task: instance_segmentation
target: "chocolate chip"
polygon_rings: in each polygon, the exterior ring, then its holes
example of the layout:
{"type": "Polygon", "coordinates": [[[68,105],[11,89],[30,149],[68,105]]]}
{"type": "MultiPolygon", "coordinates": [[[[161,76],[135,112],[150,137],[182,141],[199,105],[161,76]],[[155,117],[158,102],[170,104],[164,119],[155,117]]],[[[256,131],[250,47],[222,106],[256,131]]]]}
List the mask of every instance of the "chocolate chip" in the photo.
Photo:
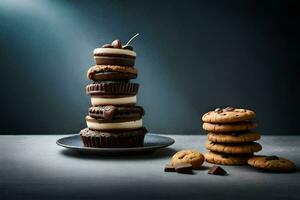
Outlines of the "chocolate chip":
{"type": "Polygon", "coordinates": [[[239,136],[241,134],[237,133],[234,132],[230,134],[233,136],[239,136]]]}
{"type": "Polygon", "coordinates": [[[170,164],[166,164],[168,165],[165,165],[164,171],[167,172],[176,172],[175,169],[176,168],[172,165],[170,164]]]}
{"type": "Polygon", "coordinates": [[[122,48],[124,49],[133,51],[133,47],[129,45],[124,45],[122,48]]]}
{"type": "Polygon", "coordinates": [[[279,158],[277,156],[273,155],[272,156],[268,156],[264,159],[268,161],[273,160],[278,160],[279,158]]]}
{"type": "Polygon", "coordinates": [[[219,166],[215,165],[208,170],[208,174],[215,175],[222,175],[223,176],[227,174],[227,172],[222,168],[219,166]]]}
{"type": "Polygon", "coordinates": [[[213,111],[218,112],[222,112],[222,109],[221,108],[217,108],[213,111]]]}
{"type": "Polygon", "coordinates": [[[103,48],[113,48],[115,47],[110,44],[106,44],[101,47],[103,48]]]}
{"type": "Polygon", "coordinates": [[[122,48],[122,45],[120,40],[117,39],[115,40],[110,44],[114,47],[117,48],[122,48]]]}
{"type": "Polygon", "coordinates": [[[232,107],[226,107],[225,110],[228,111],[234,111],[236,109],[232,107]]]}
{"type": "Polygon", "coordinates": [[[229,158],[229,156],[227,155],[221,155],[222,158],[229,158]]]}
{"type": "Polygon", "coordinates": [[[145,115],[145,111],[143,107],[141,107],[141,115],[144,116],[145,115]]]}
{"type": "Polygon", "coordinates": [[[103,115],[104,119],[111,120],[118,110],[115,106],[105,106],[103,110],[103,115]]]}
{"type": "Polygon", "coordinates": [[[175,165],[175,171],[178,173],[191,174],[193,173],[192,169],[192,165],[188,163],[181,163],[183,164],[179,164],[175,165]]]}

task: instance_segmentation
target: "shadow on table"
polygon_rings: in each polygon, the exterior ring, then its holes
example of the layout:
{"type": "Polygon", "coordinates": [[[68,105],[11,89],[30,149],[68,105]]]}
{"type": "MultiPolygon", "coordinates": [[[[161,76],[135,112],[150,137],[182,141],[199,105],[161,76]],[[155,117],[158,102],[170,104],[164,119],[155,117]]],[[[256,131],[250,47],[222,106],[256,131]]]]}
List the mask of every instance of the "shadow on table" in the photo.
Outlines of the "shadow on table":
{"type": "Polygon", "coordinates": [[[175,149],[169,148],[164,148],[154,151],[142,152],[136,153],[116,154],[112,154],[108,155],[91,153],[76,151],[68,149],[64,149],[60,151],[60,154],[64,156],[82,159],[86,159],[105,160],[116,160],[114,159],[121,160],[136,160],[155,159],[166,158],[170,158],[177,152],[175,149]]]}

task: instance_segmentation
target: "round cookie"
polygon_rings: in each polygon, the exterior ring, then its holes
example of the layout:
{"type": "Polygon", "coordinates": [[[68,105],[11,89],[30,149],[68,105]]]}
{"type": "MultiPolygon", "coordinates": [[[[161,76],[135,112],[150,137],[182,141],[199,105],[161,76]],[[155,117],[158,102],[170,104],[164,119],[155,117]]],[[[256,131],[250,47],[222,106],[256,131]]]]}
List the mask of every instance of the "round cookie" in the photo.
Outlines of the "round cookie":
{"type": "Polygon", "coordinates": [[[244,131],[256,128],[256,123],[250,122],[239,122],[227,124],[216,124],[204,122],[203,125],[203,129],[210,132],[233,132],[244,131]]]}
{"type": "Polygon", "coordinates": [[[263,147],[259,144],[255,142],[246,143],[242,144],[224,144],[216,143],[209,141],[208,140],[205,144],[205,147],[209,150],[216,152],[232,154],[246,154],[260,151],[262,148],[263,147]]]}
{"type": "Polygon", "coordinates": [[[291,172],[295,170],[296,168],[295,164],[291,161],[287,159],[281,157],[273,156],[254,156],[248,160],[248,164],[251,166],[262,169],[271,171],[284,172],[291,172]]]}
{"type": "Polygon", "coordinates": [[[133,79],[137,77],[137,69],[136,69],[133,67],[124,66],[106,65],[96,65],[89,68],[89,69],[87,73],[87,78],[94,81],[99,81],[118,80],[126,80],[133,79]]]}
{"type": "Polygon", "coordinates": [[[204,160],[204,156],[199,151],[195,150],[182,150],[173,155],[172,159],[171,160],[171,164],[174,166],[178,164],[187,163],[191,164],[192,165],[194,169],[198,168],[203,164],[204,160]]]}
{"type": "Polygon", "coordinates": [[[80,136],[83,143],[85,147],[104,148],[108,148],[119,147],[117,148],[126,147],[136,147],[143,146],[143,143],[144,137],[147,132],[147,131],[143,126],[142,128],[128,131],[124,130],[116,131],[97,131],[86,128],[80,131],[80,136]]]}
{"type": "Polygon", "coordinates": [[[210,151],[204,154],[205,158],[206,161],[210,163],[216,164],[229,165],[238,165],[247,164],[248,159],[254,155],[252,154],[247,154],[237,155],[227,154],[217,153],[210,151]]]}
{"type": "Polygon", "coordinates": [[[219,143],[241,143],[252,142],[260,139],[260,134],[255,132],[245,132],[231,133],[233,134],[227,133],[228,134],[221,133],[217,133],[209,132],[207,135],[209,141],[219,143]]]}
{"type": "Polygon", "coordinates": [[[222,109],[218,108],[213,111],[208,112],[204,114],[202,118],[203,122],[216,123],[229,123],[245,121],[251,120],[255,118],[255,112],[252,111],[247,109],[243,109],[237,108],[228,107],[224,109],[222,109]]]}

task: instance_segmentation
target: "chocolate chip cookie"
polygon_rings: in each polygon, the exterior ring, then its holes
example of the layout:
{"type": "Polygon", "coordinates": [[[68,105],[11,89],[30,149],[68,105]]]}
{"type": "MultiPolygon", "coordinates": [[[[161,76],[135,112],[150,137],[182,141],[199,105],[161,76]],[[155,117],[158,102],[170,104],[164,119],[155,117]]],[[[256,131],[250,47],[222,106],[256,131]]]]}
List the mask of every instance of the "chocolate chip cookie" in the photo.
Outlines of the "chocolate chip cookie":
{"type": "Polygon", "coordinates": [[[236,122],[247,121],[251,120],[255,118],[255,112],[251,110],[247,109],[243,109],[230,107],[226,107],[228,108],[222,109],[218,108],[213,111],[210,111],[204,114],[202,118],[203,122],[214,123],[232,123],[236,122]]]}
{"type": "Polygon", "coordinates": [[[173,155],[172,159],[171,160],[171,164],[174,166],[183,163],[188,163],[192,165],[194,169],[198,168],[203,164],[204,160],[204,156],[199,151],[195,150],[182,150],[173,155]]]}
{"type": "Polygon", "coordinates": [[[252,142],[240,144],[226,144],[216,143],[209,141],[208,140],[205,144],[205,147],[209,150],[216,152],[232,154],[246,154],[260,151],[262,148],[263,147],[259,144],[255,142],[252,142]]]}
{"type": "Polygon", "coordinates": [[[247,132],[242,132],[224,133],[215,133],[211,132],[207,133],[208,140],[212,142],[219,143],[241,143],[252,142],[260,139],[261,135],[259,133],[255,132],[249,132],[245,131],[247,132]]]}
{"type": "Polygon", "coordinates": [[[247,164],[248,159],[254,155],[252,154],[229,154],[217,153],[210,151],[204,154],[204,155],[207,162],[215,164],[230,165],[238,165],[247,164]]]}
{"type": "Polygon", "coordinates": [[[248,164],[251,166],[262,169],[271,171],[284,172],[291,172],[295,170],[296,168],[295,164],[291,161],[285,158],[274,156],[254,156],[248,160],[248,164]]]}
{"type": "Polygon", "coordinates": [[[206,123],[208,122],[203,123],[203,129],[210,132],[232,132],[245,131],[250,130],[256,128],[256,123],[244,121],[245,122],[239,122],[227,124],[220,124],[206,123]]]}

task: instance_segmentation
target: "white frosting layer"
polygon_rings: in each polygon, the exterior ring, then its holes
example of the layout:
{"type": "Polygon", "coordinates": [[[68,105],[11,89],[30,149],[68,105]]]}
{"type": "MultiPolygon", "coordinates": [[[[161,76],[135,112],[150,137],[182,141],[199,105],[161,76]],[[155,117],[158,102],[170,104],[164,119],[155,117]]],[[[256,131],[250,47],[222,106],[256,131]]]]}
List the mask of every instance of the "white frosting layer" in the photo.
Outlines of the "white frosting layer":
{"type": "Polygon", "coordinates": [[[93,53],[96,54],[104,53],[111,54],[120,54],[127,55],[131,56],[136,57],[136,52],[129,50],[124,49],[112,48],[96,48],[93,53]]]}
{"type": "Polygon", "coordinates": [[[125,97],[119,98],[106,98],[94,96],[91,96],[91,103],[93,106],[108,105],[118,105],[131,104],[135,104],[137,99],[136,100],[136,96],[125,97]]]}
{"type": "MultiPolygon", "coordinates": [[[[87,127],[94,130],[104,130],[121,129],[134,129],[141,128],[142,126],[142,119],[140,119],[140,120],[124,122],[114,123],[106,123],[92,122],[87,120],[86,123],[87,123],[87,127]]],[[[87,116],[86,119],[91,118],[90,116],[87,116]]]]}

